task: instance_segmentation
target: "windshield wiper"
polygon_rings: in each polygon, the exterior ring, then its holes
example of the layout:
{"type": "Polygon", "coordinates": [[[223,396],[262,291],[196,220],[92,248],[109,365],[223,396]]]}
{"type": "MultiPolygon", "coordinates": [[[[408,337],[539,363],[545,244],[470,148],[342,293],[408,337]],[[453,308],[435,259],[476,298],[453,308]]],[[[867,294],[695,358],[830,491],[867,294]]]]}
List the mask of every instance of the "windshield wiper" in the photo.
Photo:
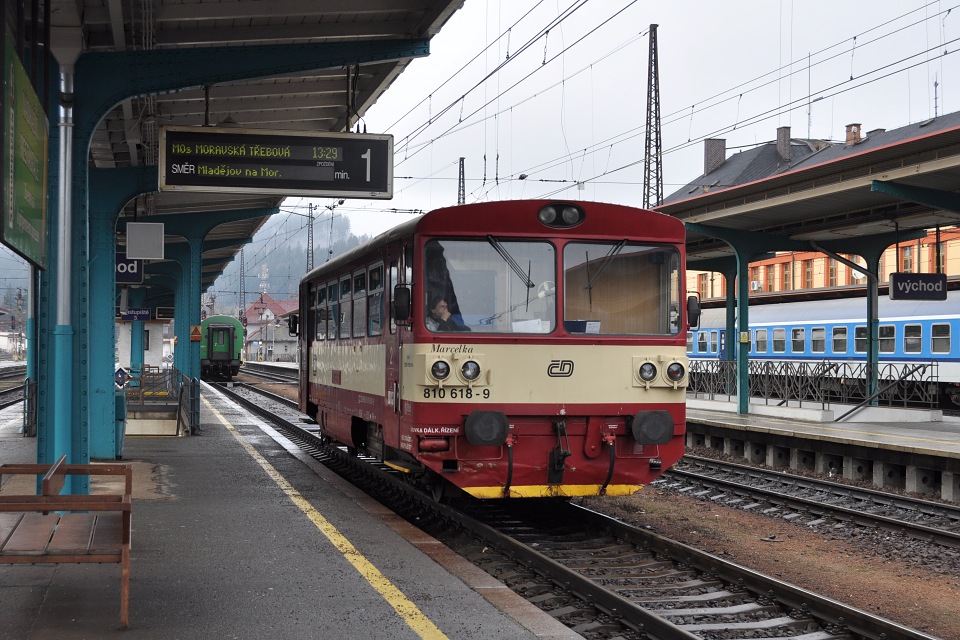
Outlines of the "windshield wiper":
{"type": "Polygon", "coordinates": [[[525,274],[520,266],[501,243],[493,235],[488,235],[487,239],[490,244],[510,267],[518,277],[524,282],[528,289],[534,288],[536,286],[530,278],[529,274],[525,274]]]}
{"type": "Polygon", "coordinates": [[[585,288],[588,290],[588,298],[590,306],[592,307],[592,289],[594,284],[608,265],[610,264],[611,260],[621,252],[625,245],[627,239],[623,239],[611,247],[600,264],[595,274],[591,275],[590,270],[590,265],[589,252],[585,252],[586,258],[587,284],[585,288]]]}

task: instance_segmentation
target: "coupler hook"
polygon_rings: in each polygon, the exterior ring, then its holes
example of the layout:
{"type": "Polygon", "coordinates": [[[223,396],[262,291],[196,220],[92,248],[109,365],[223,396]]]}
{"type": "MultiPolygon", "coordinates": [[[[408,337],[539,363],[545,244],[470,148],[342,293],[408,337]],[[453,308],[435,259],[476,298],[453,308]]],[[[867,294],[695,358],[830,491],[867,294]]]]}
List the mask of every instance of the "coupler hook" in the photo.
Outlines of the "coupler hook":
{"type": "Polygon", "coordinates": [[[565,421],[559,421],[554,423],[554,428],[557,433],[557,443],[554,449],[550,450],[549,459],[548,475],[547,482],[550,484],[559,484],[563,482],[563,475],[565,468],[565,459],[571,455],[566,430],[565,421]]]}

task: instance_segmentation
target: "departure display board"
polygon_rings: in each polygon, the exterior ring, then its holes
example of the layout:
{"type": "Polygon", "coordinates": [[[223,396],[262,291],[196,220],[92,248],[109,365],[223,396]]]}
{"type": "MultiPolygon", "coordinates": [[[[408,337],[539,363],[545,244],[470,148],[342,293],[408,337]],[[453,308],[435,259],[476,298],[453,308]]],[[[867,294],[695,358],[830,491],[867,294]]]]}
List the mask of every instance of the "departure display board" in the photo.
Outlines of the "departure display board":
{"type": "Polygon", "coordinates": [[[232,192],[379,199],[393,198],[393,137],[388,135],[306,132],[217,127],[163,127],[161,131],[159,190],[166,191],[232,192]]]}

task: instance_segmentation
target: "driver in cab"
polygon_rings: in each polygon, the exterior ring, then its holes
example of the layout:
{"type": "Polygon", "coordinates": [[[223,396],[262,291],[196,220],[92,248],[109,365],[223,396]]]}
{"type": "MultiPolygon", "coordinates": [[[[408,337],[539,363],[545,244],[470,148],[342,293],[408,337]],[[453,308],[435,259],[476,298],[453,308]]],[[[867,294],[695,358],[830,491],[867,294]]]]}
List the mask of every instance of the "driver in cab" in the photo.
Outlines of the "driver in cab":
{"type": "Polygon", "coordinates": [[[453,319],[446,299],[442,296],[434,296],[430,301],[428,314],[426,318],[426,326],[431,331],[470,331],[470,329],[453,319]]]}

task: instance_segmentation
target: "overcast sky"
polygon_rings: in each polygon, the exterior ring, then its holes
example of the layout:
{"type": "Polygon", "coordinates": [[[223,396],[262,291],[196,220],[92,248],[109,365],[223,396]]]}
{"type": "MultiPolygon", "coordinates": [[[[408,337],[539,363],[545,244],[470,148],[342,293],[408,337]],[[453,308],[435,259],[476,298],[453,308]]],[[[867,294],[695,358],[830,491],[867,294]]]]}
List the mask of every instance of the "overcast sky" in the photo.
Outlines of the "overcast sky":
{"type": "MultiPolygon", "coordinates": [[[[642,194],[650,24],[657,23],[664,196],[703,174],[703,138],[725,137],[728,153],[776,138],[777,126],[791,126],[792,137],[842,140],[846,123],[861,123],[864,132],[877,128],[891,129],[960,109],[960,14],[958,2],[910,0],[689,0],[685,1],[625,0],[467,0],[431,42],[431,56],[414,61],[363,119],[368,133],[390,133],[396,140],[394,199],[387,201],[349,200],[338,209],[349,215],[354,233],[378,233],[410,217],[401,210],[426,210],[456,204],[460,156],[465,158],[466,202],[539,197],[598,200],[641,206],[642,194]]],[[[287,206],[305,206],[306,199],[290,198],[287,206]]]]}
{"type": "MultiPolygon", "coordinates": [[[[793,137],[842,140],[845,124],[861,123],[864,133],[877,128],[891,129],[960,109],[960,0],[685,0],[467,0],[432,41],[429,57],[414,60],[363,118],[368,133],[392,133],[396,144],[394,196],[393,200],[347,200],[336,213],[349,216],[354,234],[377,234],[409,218],[411,212],[457,204],[459,157],[465,158],[466,202],[543,197],[596,200],[642,206],[642,193],[650,24],[657,23],[664,196],[702,175],[704,137],[725,137],[728,154],[775,138],[777,126],[790,126],[793,137]]],[[[306,213],[307,198],[288,198],[283,208],[306,213]]],[[[312,201],[321,208],[334,203],[327,199],[312,201]]]]}

